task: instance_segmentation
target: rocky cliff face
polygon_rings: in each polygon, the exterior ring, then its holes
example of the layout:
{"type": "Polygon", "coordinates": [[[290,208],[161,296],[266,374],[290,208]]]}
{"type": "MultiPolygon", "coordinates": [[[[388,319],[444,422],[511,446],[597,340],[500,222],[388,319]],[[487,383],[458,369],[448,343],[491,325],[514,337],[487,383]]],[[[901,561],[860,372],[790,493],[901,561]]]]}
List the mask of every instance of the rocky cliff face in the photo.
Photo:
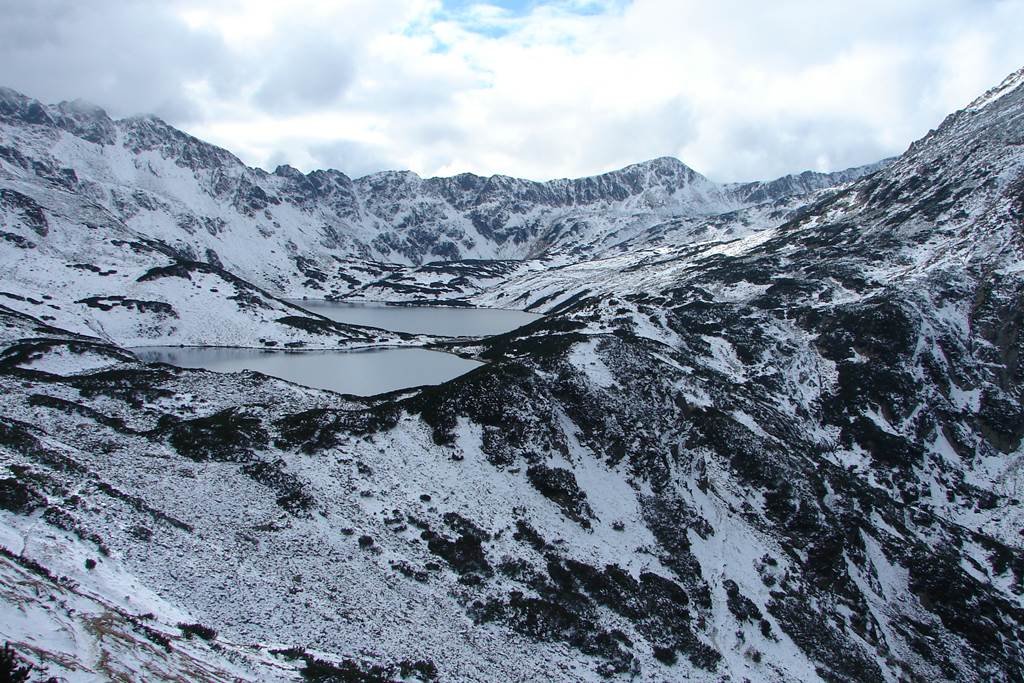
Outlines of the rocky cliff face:
{"type": "MultiPolygon", "coordinates": [[[[549,316],[507,335],[448,346],[490,363],[445,385],[362,399],[313,391],[254,374],[229,377],[138,364],[115,346],[9,309],[0,309],[0,430],[1,571],[10,586],[0,604],[19,648],[56,672],[159,671],[212,680],[525,680],[1012,681],[1024,677],[1024,568],[1022,322],[1024,318],[1024,71],[930,132],[890,166],[794,210],[771,228],[705,243],[664,238],[554,269],[494,264],[478,269],[501,284],[472,293],[476,301],[543,310],[549,316]]],[[[10,195],[24,240],[40,241],[62,228],[54,214],[10,195]]],[[[407,175],[373,175],[384,194],[423,193],[423,181],[407,175]]],[[[590,191],[585,183],[550,195],[562,202],[590,191]]],[[[395,270],[374,271],[399,283],[395,270]]]]}

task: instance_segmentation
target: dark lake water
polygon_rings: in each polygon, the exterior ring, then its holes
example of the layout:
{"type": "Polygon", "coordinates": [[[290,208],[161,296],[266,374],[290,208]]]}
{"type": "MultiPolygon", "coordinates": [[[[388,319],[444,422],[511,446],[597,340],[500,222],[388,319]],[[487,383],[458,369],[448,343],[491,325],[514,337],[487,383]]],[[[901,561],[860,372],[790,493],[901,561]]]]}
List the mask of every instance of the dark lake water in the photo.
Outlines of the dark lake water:
{"type": "Polygon", "coordinates": [[[347,352],[337,351],[267,351],[256,349],[197,347],[145,347],[131,350],[144,362],[162,362],[180,367],[205,369],[218,372],[233,372],[251,370],[307,386],[358,395],[371,395],[421,385],[439,384],[477,368],[481,363],[446,353],[415,348],[405,348],[347,352]]]}
{"type": "Polygon", "coordinates": [[[338,322],[376,327],[392,331],[450,336],[487,336],[501,334],[527,324],[541,317],[540,315],[512,310],[476,308],[461,308],[418,306],[390,306],[382,304],[347,303],[317,300],[290,300],[291,303],[338,322]]]}

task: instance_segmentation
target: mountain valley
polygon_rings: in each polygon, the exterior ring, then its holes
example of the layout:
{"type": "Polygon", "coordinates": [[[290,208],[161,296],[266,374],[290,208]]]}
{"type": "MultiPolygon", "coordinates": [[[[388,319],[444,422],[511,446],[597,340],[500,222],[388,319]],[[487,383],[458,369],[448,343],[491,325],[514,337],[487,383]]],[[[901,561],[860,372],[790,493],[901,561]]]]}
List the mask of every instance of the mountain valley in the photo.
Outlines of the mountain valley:
{"type": "Polygon", "coordinates": [[[353,179],[337,171],[261,171],[150,116],[116,120],[82,101],[47,105],[7,89],[0,95],[0,636],[43,673],[68,680],[309,681],[931,681],[1024,680],[1024,69],[954,114],[897,158],[832,174],[812,172],[756,183],[716,184],[675,159],[661,158],[590,178],[536,182],[500,176],[431,178],[391,171],[353,179]],[[303,350],[420,347],[457,354],[481,365],[450,381],[370,396],[343,395],[252,372],[227,374],[142,362],[126,349],[151,345],[303,350]],[[302,307],[302,299],[514,309],[544,316],[501,335],[452,337],[346,325],[302,307]]]}

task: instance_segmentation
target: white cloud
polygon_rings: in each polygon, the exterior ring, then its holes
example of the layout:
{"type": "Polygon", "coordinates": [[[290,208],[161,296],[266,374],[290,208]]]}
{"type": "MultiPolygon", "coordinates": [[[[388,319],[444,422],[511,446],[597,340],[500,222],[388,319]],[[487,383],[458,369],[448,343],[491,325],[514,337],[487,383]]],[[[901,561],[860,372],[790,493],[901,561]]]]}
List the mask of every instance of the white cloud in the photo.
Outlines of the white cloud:
{"type": "Polygon", "coordinates": [[[0,31],[0,81],[44,99],[88,97],[118,113],[153,109],[191,132],[233,150],[248,162],[268,166],[283,159],[303,169],[333,165],[353,175],[396,165],[429,175],[469,171],[541,178],[590,174],[659,155],[675,155],[717,180],[768,178],[806,168],[841,168],[894,154],[1024,62],[1023,0],[865,0],[859,4],[802,0],[758,4],[737,0],[565,0],[492,4],[433,0],[222,0],[210,3],[193,0],[131,5],[104,0],[88,4],[57,0],[26,3],[0,1],[7,17],[0,31]]]}

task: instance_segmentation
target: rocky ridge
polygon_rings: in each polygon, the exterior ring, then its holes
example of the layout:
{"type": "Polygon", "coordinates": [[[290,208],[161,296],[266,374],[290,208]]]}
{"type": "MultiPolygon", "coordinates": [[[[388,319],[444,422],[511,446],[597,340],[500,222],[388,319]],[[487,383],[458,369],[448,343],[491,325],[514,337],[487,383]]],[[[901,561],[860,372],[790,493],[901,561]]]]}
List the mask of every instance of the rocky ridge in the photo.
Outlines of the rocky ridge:
{"type": "Polygon", "coordinates": [[[210,680],[635,680],[1012,681],[1024,677],[1024,569],[1022,321],[1024,317],[1024,71],[933,130],[886,168],[797,208],[776,225],[731,239],[653,242],[547,268],[480,266],[481,274],[503,272],[502,285],[473,292],[471,300],[545,311],[547,317],[503,336],[448,344],[489,363],[447,384],[369,398],[341,397],[256,375],[224,376],[139,364],[113,344],[8,308],[1,309],[0,508],[4,575],[41,586],[38,592],[8,590],[2,603],[20,630],[3,636],[52,672],[86,680],[112,659],[134,673],[158,666],[210,680]],[[88,651],[38,639],[50,626],[96,633],[96,613],[116,620],[127,650],[88,651]]]}

